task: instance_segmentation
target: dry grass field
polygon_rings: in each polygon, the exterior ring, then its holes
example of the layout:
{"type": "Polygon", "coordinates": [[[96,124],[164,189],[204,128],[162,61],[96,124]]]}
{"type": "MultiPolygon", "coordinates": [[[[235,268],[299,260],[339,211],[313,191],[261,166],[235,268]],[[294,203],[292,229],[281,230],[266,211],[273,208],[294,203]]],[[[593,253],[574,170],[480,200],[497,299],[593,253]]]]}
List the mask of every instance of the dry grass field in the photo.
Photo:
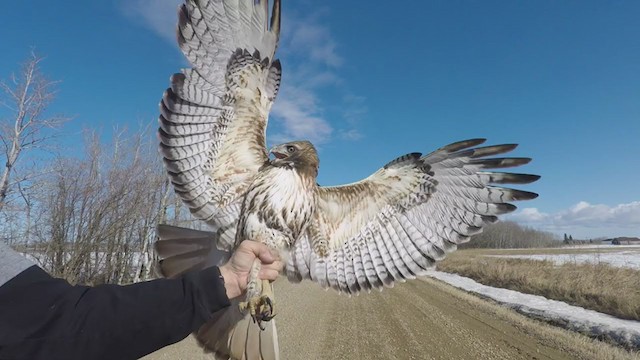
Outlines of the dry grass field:
{"type": "Polygon", "coordinates": [[[492,257],[491,255],[569,254],[579,254],[597,251],[610,252],[616,249],[534,249],[503,251],[499,250],[462,250],[452,254],[437,266],[439,270],[471,278],[483,284],[491,286],[505,288],[565,302],[625,319],[640,320],[640,270],[613,266],[603,263],[578,263],[572,262],[559,264],[549,261],[492,257]]]}

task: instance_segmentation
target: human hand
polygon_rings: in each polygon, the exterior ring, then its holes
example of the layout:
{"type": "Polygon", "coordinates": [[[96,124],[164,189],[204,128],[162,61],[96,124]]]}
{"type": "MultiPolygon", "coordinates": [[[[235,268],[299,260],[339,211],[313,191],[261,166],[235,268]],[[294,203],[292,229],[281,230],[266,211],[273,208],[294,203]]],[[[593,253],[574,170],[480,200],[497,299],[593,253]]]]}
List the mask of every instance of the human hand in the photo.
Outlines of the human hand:
{"type": "Polygon", "coordinates": [[[236,249],[227,263],[220,267],[220,272],[224,279],[225,287],[228,298],[231,299],[241,295],[246,291],[250,271],[255,259],[257,258],[262,262],[259,278],[265,280],[275,280],[284,267],[284,263],[280,260],[278,253],[272,253],[270,249],[265,245],[255,241],[245,240],[236,249]]]}

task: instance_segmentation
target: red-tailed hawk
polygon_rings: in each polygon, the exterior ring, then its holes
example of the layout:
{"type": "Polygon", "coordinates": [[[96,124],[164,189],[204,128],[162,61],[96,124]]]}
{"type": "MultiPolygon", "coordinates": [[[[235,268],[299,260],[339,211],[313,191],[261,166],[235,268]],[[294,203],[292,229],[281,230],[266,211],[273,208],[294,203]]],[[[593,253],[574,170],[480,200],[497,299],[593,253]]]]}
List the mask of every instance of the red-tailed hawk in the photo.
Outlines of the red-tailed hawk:
{"type": "MultiPolygon", "coordinates": [[[[241,241],[247,239],[263,242],[281,251],[286,260],[286,275],[293,283],[307,279],[348,294],[377,289],[421,275],[449,252],[504,214],[516,208],[508,202],[536,198],[534,193],[501,187],[500,184],[525,184],[537,180],[539,176],[490,171],[525,164],[531,159],[492,157],[511,151],[516,144],[479,147],[485,139],[474,139],[453,143],[428,154],[410,153],[388,163],[369,177],[353,184],[331,187],[319,187],[316,182],[319,162],[316,150],[309,141],[296,141],[271,148],[272,160],[265,147],[265,132],[269,113],[278,91],[281,75],[280,61],[274,59],[280,32],[280,1],[276,0],[269,17],[267,0],[188,0],[179,10],[178,43],[193,67],[171,77],[171,85],[162,98],[159,135],[164,163],[176,192],[195,216],[208,223],[214,230],[206,232],[161,226],[156,247],[164,276],[171,276],[217,264],[224,259],[220,251],[232,252],[241,241]]],[[[246,298],[242,303],[220,312],[195,334],[201,345],[222,357],[278,359],[277,338],[273,313],[273,286],[256,278],[261,263],[255,262],[246,298]]]]}

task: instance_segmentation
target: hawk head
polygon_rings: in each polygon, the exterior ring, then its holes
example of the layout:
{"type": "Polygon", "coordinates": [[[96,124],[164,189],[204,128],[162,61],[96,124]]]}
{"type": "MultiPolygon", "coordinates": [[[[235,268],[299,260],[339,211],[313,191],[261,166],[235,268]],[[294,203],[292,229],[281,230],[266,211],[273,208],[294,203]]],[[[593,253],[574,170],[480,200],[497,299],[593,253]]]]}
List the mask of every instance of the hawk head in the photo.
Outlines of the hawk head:
{"type": "Polygon", "coordinates": [[[291,166],[303,174],[317,177],[319,165],[319,160],[316,149],[310,141],[294,141],[272,147],[269,151],[269,153],[274,155],[275,159],[270,162],[275,166],[286,165],[291,166]]]}

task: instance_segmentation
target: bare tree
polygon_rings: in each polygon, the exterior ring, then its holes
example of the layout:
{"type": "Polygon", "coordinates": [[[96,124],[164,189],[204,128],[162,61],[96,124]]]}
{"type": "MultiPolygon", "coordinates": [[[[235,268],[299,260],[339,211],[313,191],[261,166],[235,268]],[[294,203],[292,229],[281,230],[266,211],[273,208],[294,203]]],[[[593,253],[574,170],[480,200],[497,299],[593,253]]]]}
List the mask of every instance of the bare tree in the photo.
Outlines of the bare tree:
{"type": "Polygon", "coordinates": [[[45,78],[40,71],[41,58],[32,53],[19,73],[0,83],[0,155],[4,156],[4,167],[0,167],[0,240],[10,242],[19,250],[35,260],[52,275],[66,279],[72,283],[124,283],[151,278],[155,254],[152,245],[156,237],[156,227],[159,222],[186,226],[193,220],[187,212],[181,210],[182,205],[175,195],[157,154],[157,144],[148,128],[133,132],[115,130],[111,141],[102,141],[100,136],[90,132],[86,139],[84,148],[76,148],[72,156],[56,156],[28,167],[29,161],[42,154],[39,150],[50,150],[55,130],[69,119],[48,115],[47,108],[55,98],[55,82],[45,78]]]}
{"type": "MultiPolygon", "coordinates": [[[[0,118],[0,140],[2,144],[2,154],[5,160],[0,179],[0,212],[4,209],[11,191],[15,190],[19,184],[32,179],[37,173],[28,173],[16,174],[16,165],[25,152],[35,148],[42,148],[53,135],[45,130],[58,128],[62,124],[68,120],[68,118],[57,116],[48,116],[45,111],[56,95],[55,86],[57,82],[49,80],[40,72],[40,64],[43,59],[32,52],[29,58],[25,61],[19,74],[11,76],[9,81],[0,81],[0,88],[3,94],[0,103],[10,114],[6,117],[0,118]]],[[[23,199],[27,199],[22,194],[23,199]]]]}
{"type": "Polygon", "coordinates": [[[38,212],[42,214],[33,236],[39,239],[30,251],[43,267],[53,275],[64,278],[73,283],[123,283],[144,280],[152,276],[154,257],[152,244],[156,236],[156,225],[167,220],[167,213],[172,214],[176,212],[172,207],[175,197],[157,155],[156,143],[148,141],[150,133],[146,130],[131,134],[118,130],[110,143],[102,142],[97,134],[90,134],[86,140],[85,155],[79,158],[59,158],[54,170],[41,181],[47,189],[39,200],[38,212]]]}

